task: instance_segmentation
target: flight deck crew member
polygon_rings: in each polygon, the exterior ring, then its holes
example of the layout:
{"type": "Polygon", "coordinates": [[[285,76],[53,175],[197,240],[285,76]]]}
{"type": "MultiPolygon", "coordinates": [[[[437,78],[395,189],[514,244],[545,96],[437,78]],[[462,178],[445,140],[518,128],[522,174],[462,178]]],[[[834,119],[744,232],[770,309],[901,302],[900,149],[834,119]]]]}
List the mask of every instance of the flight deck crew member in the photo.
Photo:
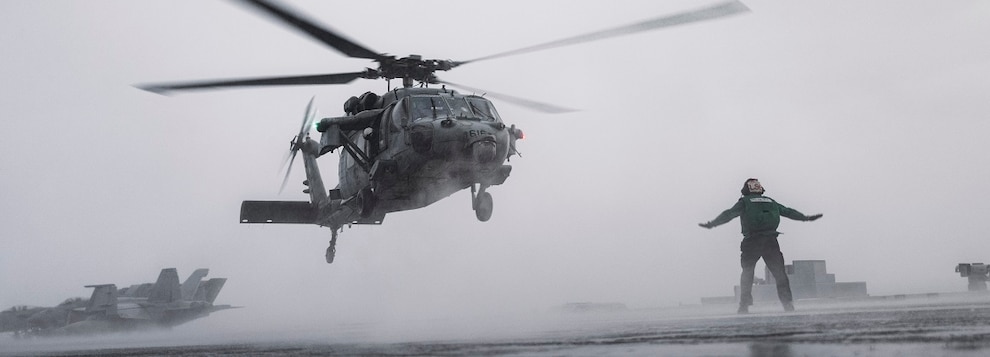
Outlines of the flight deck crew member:
{"type": "Polygon", "coordinates": [[[709,229],[728,222],[736,217],[740,217],[743,239],[740,246],[742,272],[740,282],[740,297],[739,314],[748,313],[748,306],[752,305],[752,289],[755,267],[761,256],[776,281],[778,296],[785,310],[794,311],[791,291],[777,237],[781,233],[777,231],[781,216],[800,221],[813,221],[822,217],[822,214],[807,216],[796,210],[787,207],[766,196],[764,189],[757,179],[751,178],[745,182],[741,192],[743,196],[730,208],[724,211],[711,221],[698,225],[709,229]]]}

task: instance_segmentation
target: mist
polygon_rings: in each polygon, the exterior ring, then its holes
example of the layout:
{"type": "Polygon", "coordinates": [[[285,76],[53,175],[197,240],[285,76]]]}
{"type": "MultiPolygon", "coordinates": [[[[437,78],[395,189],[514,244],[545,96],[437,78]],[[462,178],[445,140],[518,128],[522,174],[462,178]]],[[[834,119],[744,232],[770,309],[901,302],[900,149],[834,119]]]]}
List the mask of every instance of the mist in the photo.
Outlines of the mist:
{"type": "MultiPolygon", "coordinates": [[[[731,295],[739,275],[739,230],[736,221],[709,231],[696,226],[733,205],[746,178],[759,177],[770,197],[805,214],[824,213],[818,222],[782,221],[780,242],[786,260],[824,259],[839,281],[866,281],[870,295],[964,291],[967,283],[952,272],[957,263],[990,261],[984,217],[990,215],[986,137],[990,137],[990,49],[981,45],[990,31],[990,4],[983,2],[804,2],[797,4],[745,1],[753,12],[728,18],[463,66],[442,76],[446,80],[581,110],[572,114],[544,115],[493,100],[504,120],[526,131],[508,181],[489,190],[495,199],[491,221],[477,222],[466,190],[423,209],[387,215],[383,225],[344,228],[332,266],[322,258],[331,232],[315,226],[238,224],[241,200],[305,200],[302,169],[294,170],[284,194],[278,195],[280,162],[313,94],[322,117],[341,115],[344,99],[368,91],[385,92],[385,82],[360,80],[351,85],[225,90],[164,97],[139,90],[133,84],[182,80],[357,71],[371,62],[347,58],[229,1],[5,1],[0,4],[0,180],[0,309],[16,305],[47,306],[92,292],[82,285],[115,283],[119,286],[154,281],[160,268],[175,267],[183,278],[199,267],[228,280],[215,303],[240,306],[176,328],[173,336],[214,334],[220,338],[340,338],[397,339],[479,335],[558,320],[553,309],[570,302],[621,302],[631,309],[657,309],[698,303],[701,297],[731,295]]],[[[708,5],[704,0],[595,2],[427,3],[385,2],[370,16],[364,3],[285,2],[378,52],[462,60],[708,5]]],[[[336,154],[319,159],[327,187],[335,186],[336,154]]]]}

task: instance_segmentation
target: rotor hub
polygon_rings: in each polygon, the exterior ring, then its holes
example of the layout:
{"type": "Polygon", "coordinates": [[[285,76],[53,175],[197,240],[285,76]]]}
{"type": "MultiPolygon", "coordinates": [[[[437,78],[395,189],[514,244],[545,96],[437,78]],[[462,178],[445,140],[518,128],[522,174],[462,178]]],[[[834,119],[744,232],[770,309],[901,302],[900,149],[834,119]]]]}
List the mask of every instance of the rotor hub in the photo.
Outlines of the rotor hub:
{"type": "Polygon", "coordinates": [[[446,71],[456,67],[456,62],[449,60],[437,60],[433,59],[423,60],[421,55],[410,55],[410,56],[399,58],[392,56],[384,57],[377,60],[379,67],[377,70],[368,69],[369,77],[373,75],[370,79],[381,78],[391,79],[400,78],[418,81],[425,83],[436,83],[435,71],[446,71]]]}

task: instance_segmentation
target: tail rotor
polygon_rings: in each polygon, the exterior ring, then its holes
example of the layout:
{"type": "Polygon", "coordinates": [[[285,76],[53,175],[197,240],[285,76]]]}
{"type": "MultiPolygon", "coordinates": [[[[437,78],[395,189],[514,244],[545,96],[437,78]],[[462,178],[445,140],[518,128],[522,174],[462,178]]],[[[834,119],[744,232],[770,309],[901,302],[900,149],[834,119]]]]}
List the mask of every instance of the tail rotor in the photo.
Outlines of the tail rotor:
{"type": "Polygon", "coordinates": [[[281,167],[287,167],[286,171],[279,190],[279,194],[281,194],[285,187],[291,172],[292,166],[297,153],[302,147],[305,142],[308,138],[308,134],[314,123],[317,116],[317,111],[313,106],[315,98],[315,95],[309,102],[307,106],[299,133],[293,139],[290,143],[290,149],[281,167]]]}

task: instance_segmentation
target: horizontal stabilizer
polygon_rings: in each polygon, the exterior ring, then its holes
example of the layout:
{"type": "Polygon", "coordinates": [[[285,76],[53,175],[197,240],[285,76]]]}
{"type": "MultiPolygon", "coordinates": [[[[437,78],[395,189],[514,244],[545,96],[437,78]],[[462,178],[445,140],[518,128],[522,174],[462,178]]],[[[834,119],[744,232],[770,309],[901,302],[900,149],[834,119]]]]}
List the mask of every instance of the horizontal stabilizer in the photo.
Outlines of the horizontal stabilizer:
{"type": "Polygon", "coordinates": [[[380,215],[376,215],[368,217],[364,217],[354,220],[349,223],[353,224],[374,225],[382,225],[385,215],[381,213],[380,215]]]}
{"type": "Polygon", "coordinates": [[[242,306],[222,305],[214,305],[210,308],[210,312],[223,311],[221,310],[234,309],[243,308],[242,306]]]}
{"type": "Polygon", "coordinates": [[[316,220],[317,212],[309,202],[301,201],[243,201],[241,208],[240,219],[240,223],[279,223],[302,224],[313,224],[316,220]]]}

